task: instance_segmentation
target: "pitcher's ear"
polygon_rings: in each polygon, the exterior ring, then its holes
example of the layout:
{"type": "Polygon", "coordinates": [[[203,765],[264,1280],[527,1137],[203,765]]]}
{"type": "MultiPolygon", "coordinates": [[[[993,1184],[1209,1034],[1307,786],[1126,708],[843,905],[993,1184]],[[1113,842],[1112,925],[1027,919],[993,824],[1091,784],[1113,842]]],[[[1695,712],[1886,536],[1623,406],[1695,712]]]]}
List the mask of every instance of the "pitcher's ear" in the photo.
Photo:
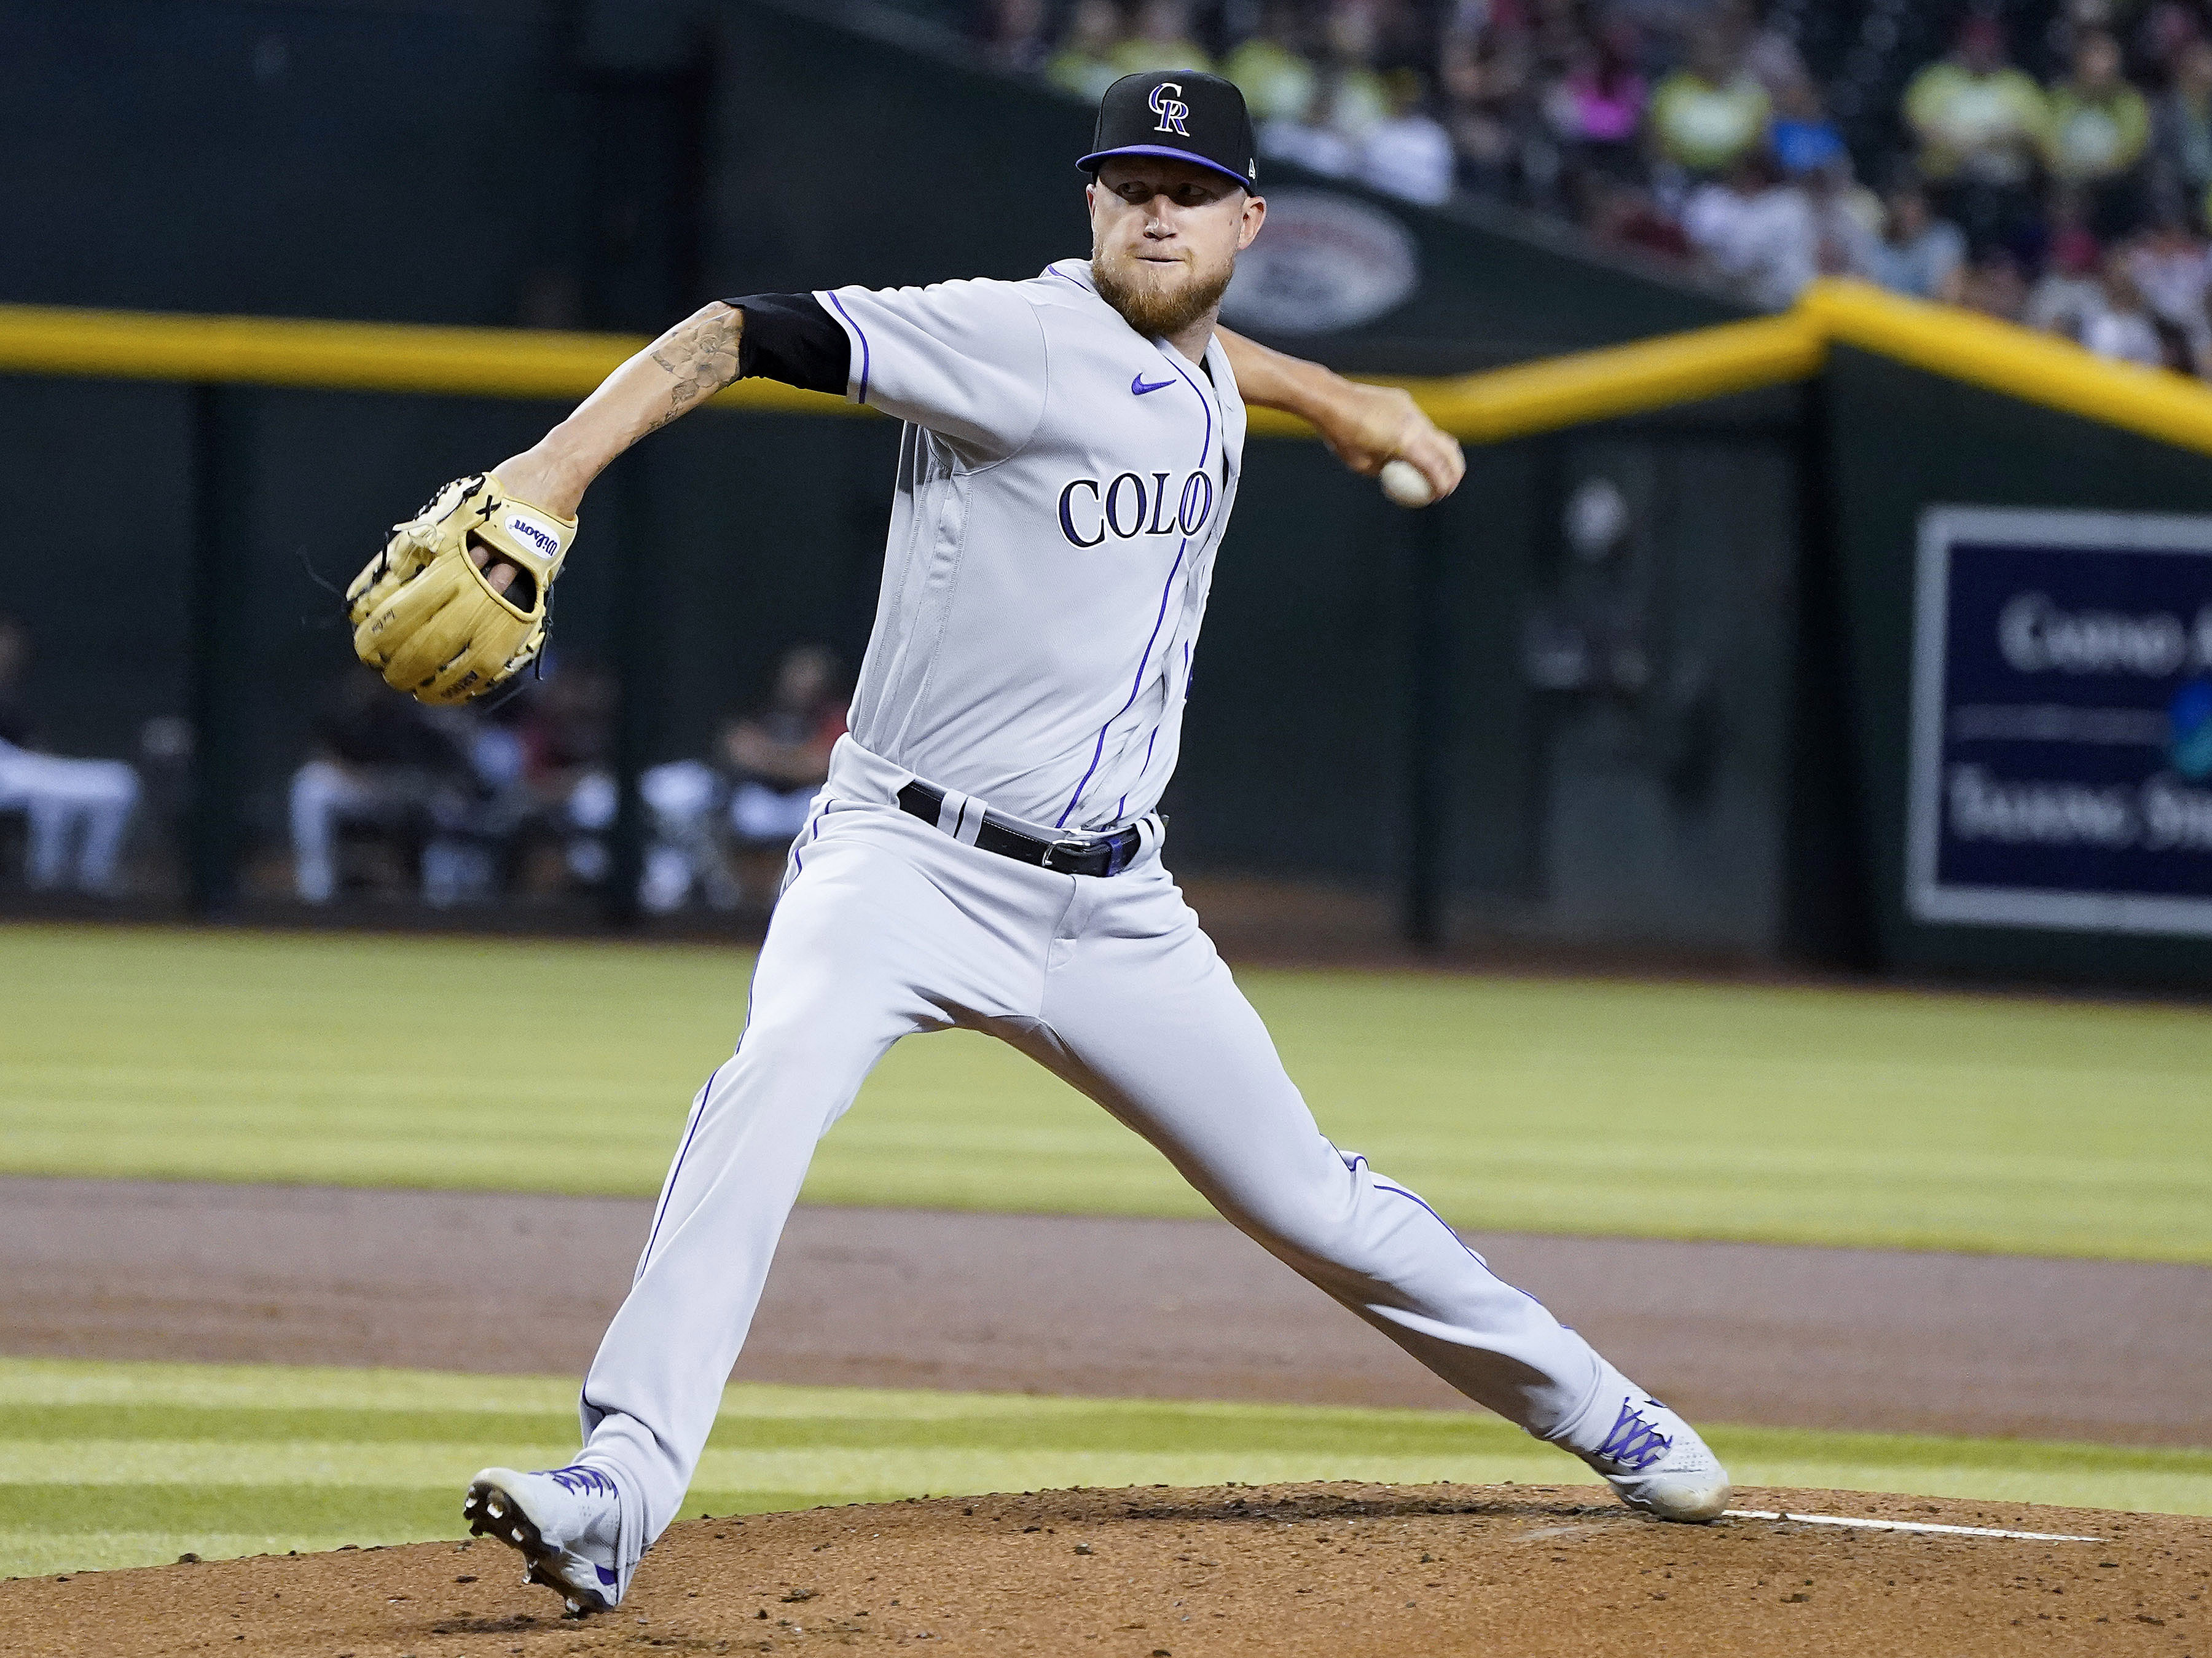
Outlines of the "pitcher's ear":
{"type": "Polygon", "coordinates": [[[1262,227],[1266,215],[1266,204],[1263,197],[1251,197],[1247,201],[1240,230],[1239,252],[1251,246],[1262,227]]]}

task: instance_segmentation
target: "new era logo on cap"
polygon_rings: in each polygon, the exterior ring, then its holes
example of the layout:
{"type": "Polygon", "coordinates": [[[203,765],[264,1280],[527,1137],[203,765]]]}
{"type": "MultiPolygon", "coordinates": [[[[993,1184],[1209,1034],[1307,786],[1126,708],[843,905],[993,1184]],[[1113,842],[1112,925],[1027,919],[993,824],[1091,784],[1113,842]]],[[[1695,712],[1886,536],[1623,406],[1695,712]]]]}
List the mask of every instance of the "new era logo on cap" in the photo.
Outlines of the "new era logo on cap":
{"type": "Polygon", "coordinates": [[[1109,87],[1101,101],[1091,151],[1079,160],[1079,167],[1094,174],[1102,161],[1114,155],[1160,155],[1182,158],[1221,173],[1253,193],[1258,193],[1256,156],[1250,119],[1241,92],[1231,81],[1194,70],[1158,71],[1125,76],[1109,87]]]}

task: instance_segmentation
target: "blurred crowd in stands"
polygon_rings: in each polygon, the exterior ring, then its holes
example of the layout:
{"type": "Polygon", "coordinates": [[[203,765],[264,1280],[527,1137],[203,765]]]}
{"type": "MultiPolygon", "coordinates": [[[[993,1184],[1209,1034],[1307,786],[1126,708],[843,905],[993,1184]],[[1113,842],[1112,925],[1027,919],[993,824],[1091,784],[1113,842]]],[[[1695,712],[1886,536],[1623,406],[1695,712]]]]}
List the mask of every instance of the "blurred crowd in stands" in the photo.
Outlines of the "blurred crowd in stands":
{"type": "Polygon", "coordinates": [[[1483,197],[1576,220],[1600,240],[1701,270],[1756,305],[1779,309],[1819,274],[1844,274],[2066,334],[2102,355],[2194,373],[2212,367],[2205,231],[2212,175],[2212,0],[2073,0],[1983,9],[1900,0],[988,0],[975,28],[997,62],[1091,100],[1121,74],[1167,67],[1208,68],[1238,82],[1252,107],[1262,154],[1419,203],[1483,197]],[[1800,39],[1824,22],[1822,4],[1850,13],[1859,57],[1918,30],[1935,34],[1932,59],[1911,66],[1881,111],[1858,111],[1866,84],[1809,64],[1800,39]],[[1850,140],[1829,106],[1850,100],[1856,115],[1850,140]],[[2046,69],[2039,78],[2021,64],[2023,46],[2046,69]]]}
{"type": "MultiPolygon", "coordinates": [[[[392,694],[367,670],[350,677],[317,730],[313,752],[291,777],[288,835],[295,896],[307,904],[326,904],[347,890],[415,892],[436,908],[595,889],[609,878],[619,797],[612,763],[617,689],[611,677],[589,663],[557,661],[516,693],[457,708],[431,709],[392,694]]],[[[846,727],[836,659],[818,647],[800,646],[781,658],[768,702],[723,723],[707,756],[653,765],[639,777],[646,842],[637,899],[646,913],[665,915],[698,902],[720,912],[768,909],[780,883],[784,859],[827,772],[830,750],[846,727]]]]}
{"type": "Polygon", "coordinates": [[[0,615],[0,818],[19,822],[24,842],[22,866],[25,883],[34,890],[72,890],[98,896],[116,891],[125,842],[142,792],[137,771],[125,762],[67,757],[47,751],[23,696],[32,659],[28,630],[15,619],[0,615]]]}
{"type": "MultiPolygon", "coordinates": [[[[616,688],[611,677],[588,661],[556,659],[513,692],[457,708],[429,708],[392,693],[368,670],[349,671],[313,721],[305,755],[277,791],[257,790],[243,803],[246,894],[324,906],[348,898],[419,900],[434,908],[550,899],[600,889],[610,876],[619,799],[614,769],[616,688]]],[[[768,700],[724,721],[706,756],[648,767],[640,777],[643,858],[636,898],[642,910],[661,915],[698,905],[720,912],[765,913],[844,724],[845,692],[836,657],[818,646],[798,646],[780,659],[768,700]]],[[[176,715],[145,721],[135,760],[75,758],[52,750],[28,708],[31,636],[20,622],[0,614],[0,885],[108,899],[173,896],[181,890],[191,732],[176,715]]]]}

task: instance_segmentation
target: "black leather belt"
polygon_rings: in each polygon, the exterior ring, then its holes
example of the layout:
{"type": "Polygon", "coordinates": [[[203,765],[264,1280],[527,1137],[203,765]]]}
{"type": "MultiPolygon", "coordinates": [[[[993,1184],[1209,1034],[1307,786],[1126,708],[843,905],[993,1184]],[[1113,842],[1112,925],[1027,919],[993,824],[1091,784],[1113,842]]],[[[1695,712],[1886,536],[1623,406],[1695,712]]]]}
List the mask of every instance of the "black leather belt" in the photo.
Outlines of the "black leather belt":
{"type": "MultiPolygon", "coordinates": [[[[1140,835],[1133,825],[1103,839],[1052,841],[1036,838],[987,821],[980,825],[972,841],[978,848],[1055,872],[1096,877],[1109,877],[1125,870],[1140,850],[1140,835]]],[[[945,797],[942,792],[915,780],[900,789],[896,803],[907,813],[939,828],[945,797]]]]}

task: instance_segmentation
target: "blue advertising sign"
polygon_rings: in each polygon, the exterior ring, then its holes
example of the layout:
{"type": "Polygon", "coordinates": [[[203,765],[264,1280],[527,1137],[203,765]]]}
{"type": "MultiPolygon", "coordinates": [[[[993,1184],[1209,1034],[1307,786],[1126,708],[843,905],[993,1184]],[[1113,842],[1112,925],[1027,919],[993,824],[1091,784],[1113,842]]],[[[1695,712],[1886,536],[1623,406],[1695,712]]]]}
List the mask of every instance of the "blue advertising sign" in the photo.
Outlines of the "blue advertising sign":
{"type": "Polygon", "coordinates": [[[1906,896],[1908,911],[1921,921],[2212,936],[2212,518],[1942,507],[1923,513],[1917,568],[1906,896]]]}

